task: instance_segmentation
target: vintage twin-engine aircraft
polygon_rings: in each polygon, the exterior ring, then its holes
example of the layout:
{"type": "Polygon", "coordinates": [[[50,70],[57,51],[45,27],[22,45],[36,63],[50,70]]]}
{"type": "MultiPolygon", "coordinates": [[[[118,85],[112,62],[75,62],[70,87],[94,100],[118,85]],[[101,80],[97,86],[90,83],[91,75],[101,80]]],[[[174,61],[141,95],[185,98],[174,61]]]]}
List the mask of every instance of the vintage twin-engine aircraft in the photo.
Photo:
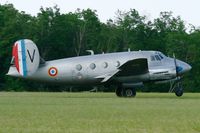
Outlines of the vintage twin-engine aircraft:
{"type": "Polygon", "coordinates": [[[182,96],[183,92],[182,86],[180,80],[183,74],[191,69],[191,66],[184,62],[174,58],[167,57],[159,51],[133,51],[112,53],[91,55],[68,58],[50,61],[45,61],[40,57],[38,49],[36,45],[31,40],[23,39],[16,42],[13,47],[12,56],[11,66],[7,75],[18,77],[26,79],[42,81],[47,82],[64,83],[69,86],[86,85],[94,85],[92,86],[101,85],[116,85],[116,95],[122,97],[132,97],[136,95],[135,87],[142,85],[146,82],[165,83],[174,81],[171,87],[172,90],[175,90],[175,94],[178,96],[182,96]]]}

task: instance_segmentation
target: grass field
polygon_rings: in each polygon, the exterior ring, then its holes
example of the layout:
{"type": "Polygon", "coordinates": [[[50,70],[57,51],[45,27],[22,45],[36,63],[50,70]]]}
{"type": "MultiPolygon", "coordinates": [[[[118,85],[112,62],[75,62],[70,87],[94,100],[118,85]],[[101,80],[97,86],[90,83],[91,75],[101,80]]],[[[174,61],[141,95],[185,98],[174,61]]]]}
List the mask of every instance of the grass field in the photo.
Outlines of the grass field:
{"type": "Polygon", "coordinates": [[[200,94],[185,93],[183,97],[179,98],[173,94],[161,93],[138,93],[136,98],[117,98],[114,93],[24,93],[10,93],[0,92],[0,133],[200,133],[200,94]]]}

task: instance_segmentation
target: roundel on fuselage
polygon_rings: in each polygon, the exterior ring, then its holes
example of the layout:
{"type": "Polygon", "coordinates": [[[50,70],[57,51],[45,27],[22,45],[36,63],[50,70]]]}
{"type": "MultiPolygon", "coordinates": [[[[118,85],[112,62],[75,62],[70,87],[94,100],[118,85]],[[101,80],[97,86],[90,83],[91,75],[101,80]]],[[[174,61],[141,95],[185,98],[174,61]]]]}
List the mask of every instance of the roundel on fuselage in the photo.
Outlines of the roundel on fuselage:
{"type": "Polygon", "coordinates": [[[14,60],[15,66],[20,75],[24,76],[25,77],[31,75],[36,72],[36,71],[38,68],[40,60],[40,57],[38,49],[34,42],[28,39],[21,39],[23,40],[19,40],[14,44],[12,54],[14,58],[14,60]]]}
{"type": "Polygon", "coordinates": [[[54,77],[58,74],[58,71],[56,67],[52,67],[48,69],[48,72],[49,76],[54,77]]]}

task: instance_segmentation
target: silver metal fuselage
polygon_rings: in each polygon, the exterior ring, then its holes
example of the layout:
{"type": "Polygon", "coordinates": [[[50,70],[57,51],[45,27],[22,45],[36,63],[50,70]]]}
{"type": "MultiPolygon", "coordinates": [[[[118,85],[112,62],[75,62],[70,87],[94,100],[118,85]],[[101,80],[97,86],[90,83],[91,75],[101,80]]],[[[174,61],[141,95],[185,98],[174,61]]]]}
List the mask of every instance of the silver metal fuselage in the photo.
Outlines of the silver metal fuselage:
{"type": "MultiPolygon", "coordinates": [[[[141,58],[146,58],[148,61],[148,73],[138,75],[124,76],[114,76],[110,78],[114,81],[121,83],[136,83],[148,81],[157,81],[170,80],[176,78],[176,67],[174,64],[174,59],[169,57],[164,56],[161,52],[155,51],[135,51],[131,52],[123,52],[113,53],[101,54],[82,56],[75,57],[50,61],[46,61],[44,64],[40,64],[39,68],[32,76],[22,77],[18,72],[14,66],[11,66],[8,75],[34,80],[48,82],[63,83],[69,85],[88,85],[86,84],[95,85],[102,84],[102,77],[111,76],[119,70],[118,68],[125,63],[130,60],[141,58]],[[49,69],[53,67],[57,69],[57,75],[53,76],[49,75],[49,69]],[[161,54],[162,58],[156,60],[155,57],[153,61],[151,57],[159,54],[161,54]]],[[[181,75],[191,69],[191,66],[184,62],[177,59],[177,65],[181,69],[177,72],[181,75]]]]}

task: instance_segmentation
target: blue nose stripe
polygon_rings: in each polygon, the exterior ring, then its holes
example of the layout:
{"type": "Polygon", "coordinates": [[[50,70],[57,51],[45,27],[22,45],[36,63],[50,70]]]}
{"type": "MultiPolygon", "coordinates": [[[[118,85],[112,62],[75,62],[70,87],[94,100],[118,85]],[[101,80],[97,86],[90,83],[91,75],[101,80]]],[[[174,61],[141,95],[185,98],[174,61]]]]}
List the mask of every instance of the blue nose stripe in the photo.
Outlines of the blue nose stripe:
{"type": "Polygon", "coordinates": [[[182,67],[178,66],[177,65],[176,70],[178,72],[180,72],[184,69],[182,67]]]}

